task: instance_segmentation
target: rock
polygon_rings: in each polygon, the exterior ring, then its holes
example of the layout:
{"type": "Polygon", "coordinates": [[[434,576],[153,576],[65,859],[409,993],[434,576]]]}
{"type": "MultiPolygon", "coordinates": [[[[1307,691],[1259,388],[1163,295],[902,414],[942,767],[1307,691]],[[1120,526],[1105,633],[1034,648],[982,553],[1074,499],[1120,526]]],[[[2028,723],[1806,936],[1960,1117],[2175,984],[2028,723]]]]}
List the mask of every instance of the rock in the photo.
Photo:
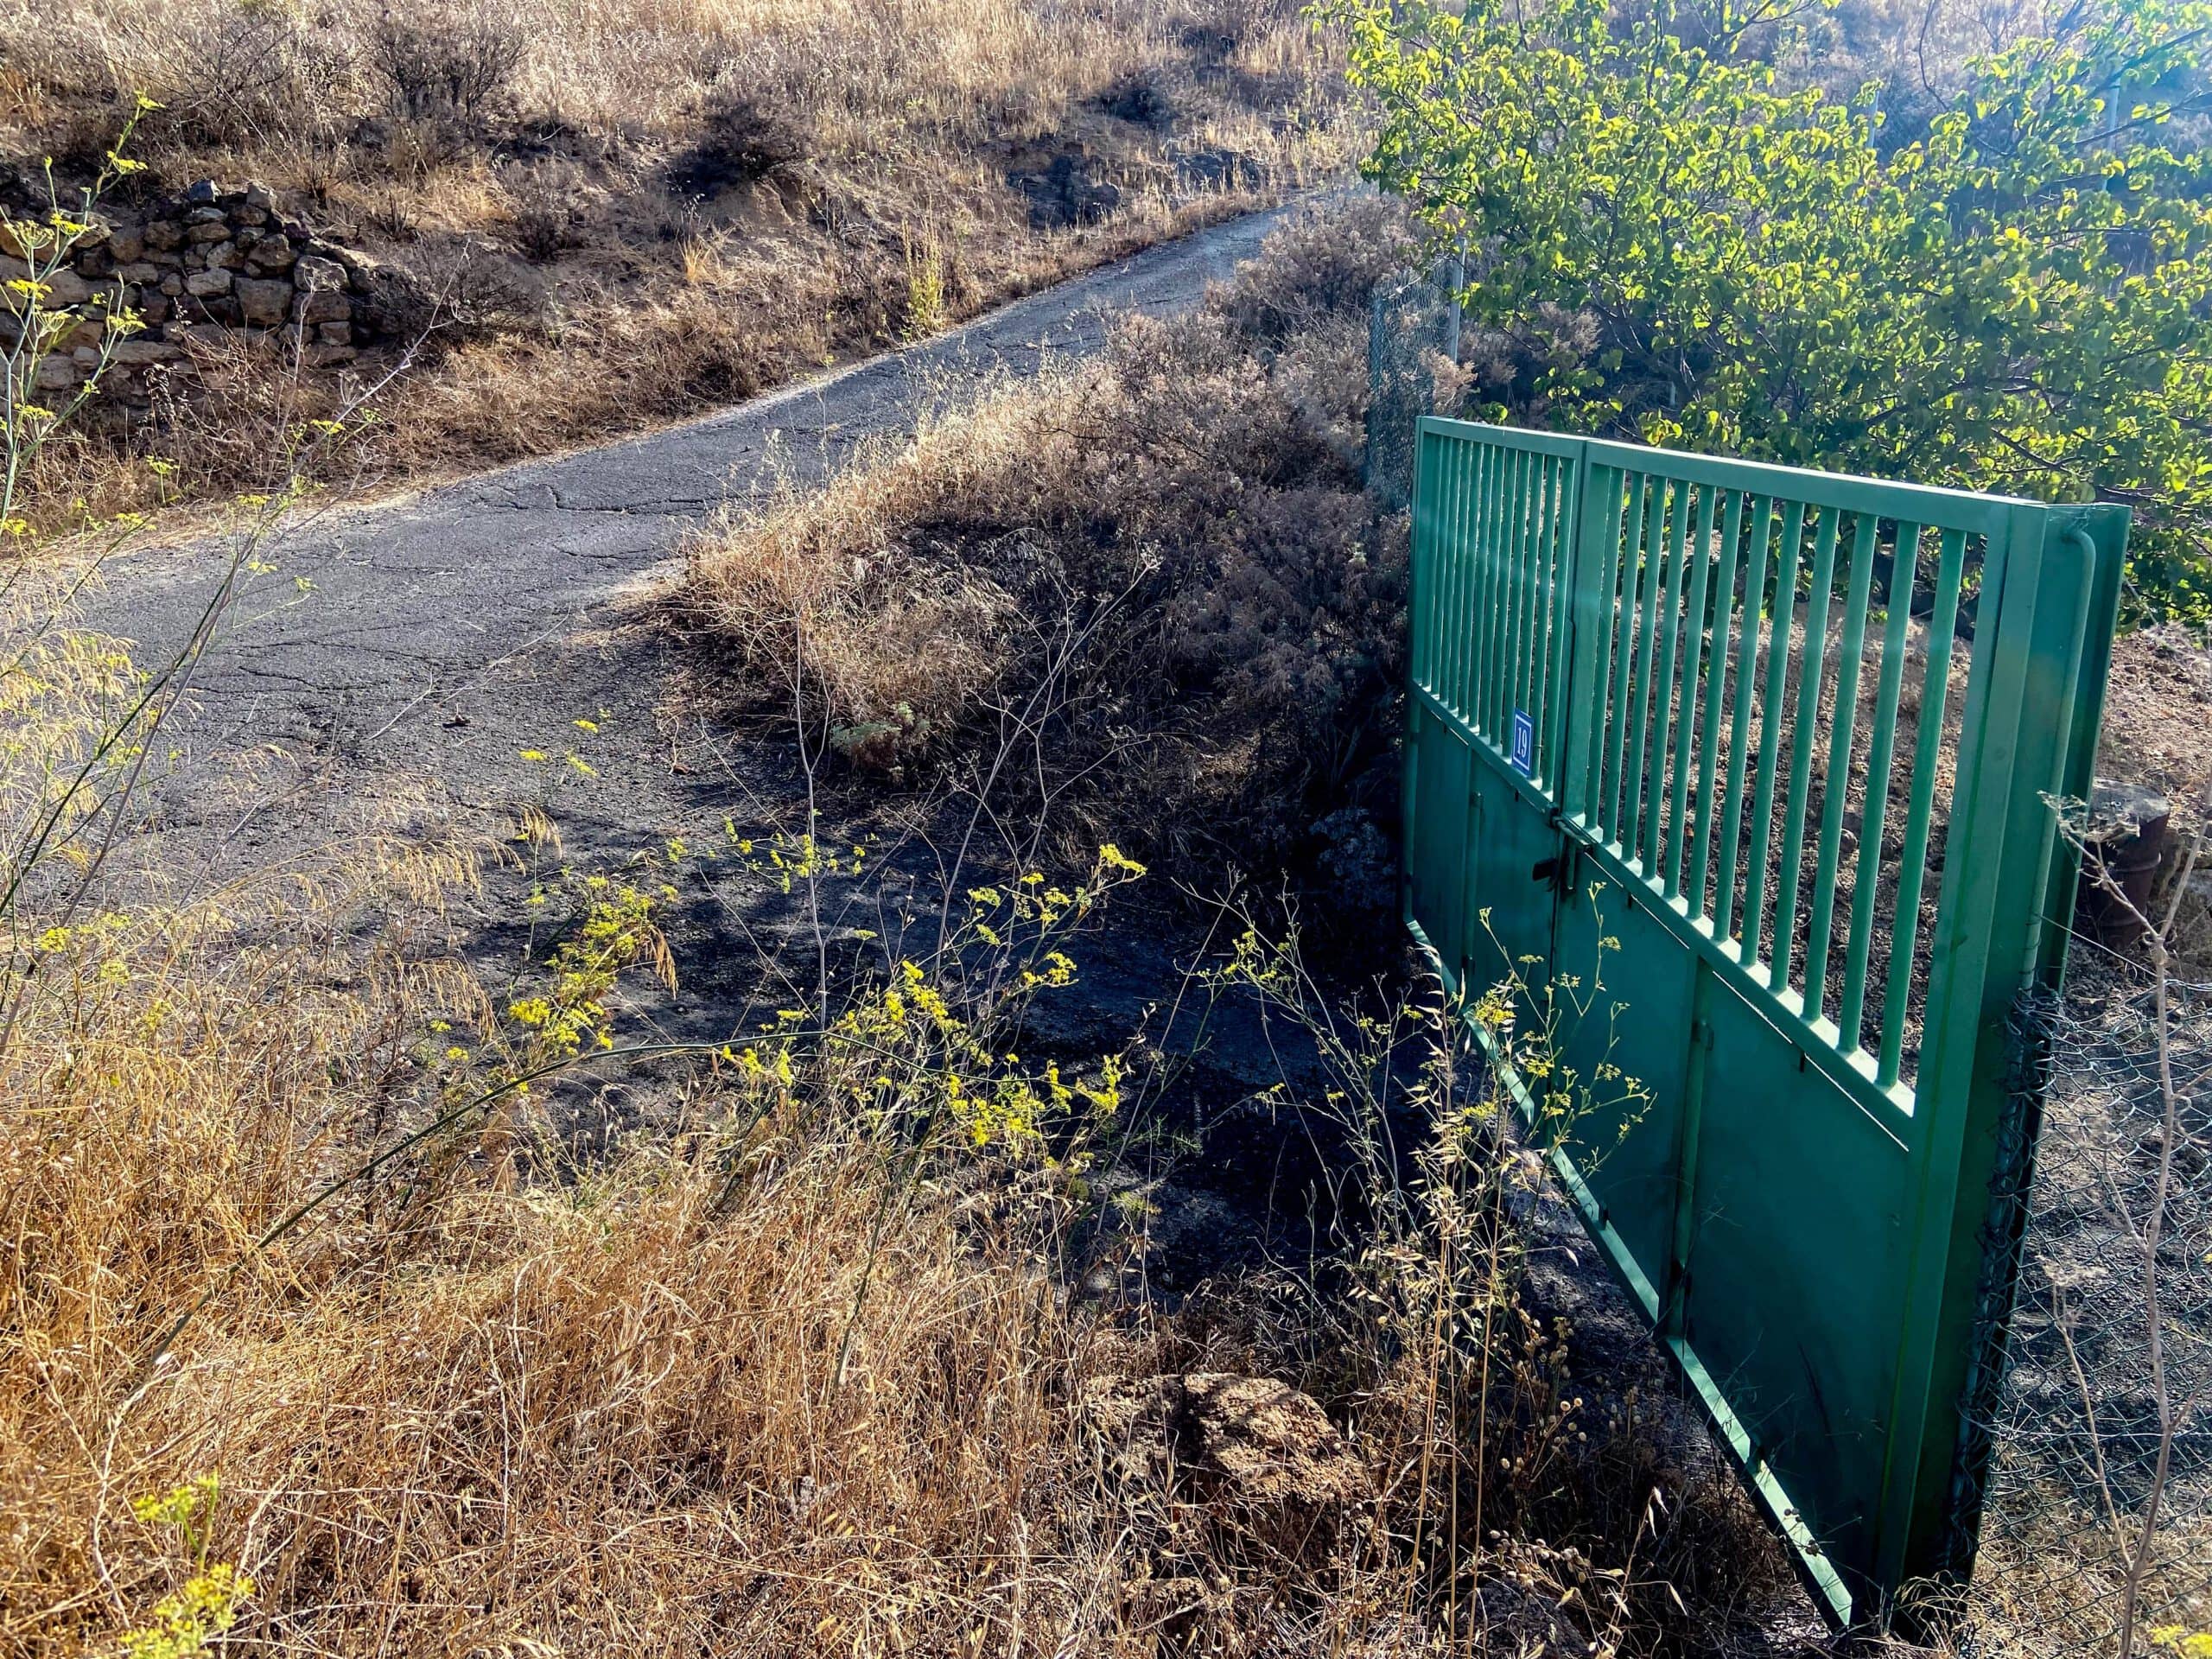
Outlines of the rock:
{"type": "Polygon", "coordinates": [[[1222,1372],[1135,1379],[1109,1376],[1092,1380],[1083,1392],[1082,1415],[1107,1449],[1109,1466],[1124,1480],[1163,1488],[1185,1487],[1195,1499],[1218,1509],[1272,1547],[1296,1557],[1311,1559],[1332,1548],[1345,1510],[1369,1496],[1368,1473],[1350,1445],[1314,1399],[1276,1380],[1222,1372]]]}
{"type": "Polygon", "coordinates": [[[111,234],[108,245],[111,255],[118,264],[128,264],[140,259],[144,251],[145,240],[143,227],[137,226],[126,225],[117,227],[111,234]]]}
{"type": "Polygon", "coordinates": [[[65,267],[54,272],[45,282],[48,291],[44,303],[50,307],[67,307],[83,303],[91,298],[93,291],[92,285],[76,272],[65,267]]]}
{"type": "Polygon", "coordinates": [[[185,278],[185,290],[192,296],[205,299],[230,293],[232,286],[232,276],[227,270],[210,269],[192,273],[185,278]]]}
{"type": "Polygon", "coordinates": [[[243,203],[247,208],[266,211],[274,207],[273,194],[268,187],[257,181],[249,180],[245,184],[242,195],[243,203]]]}
{"type": "Polygon", "coordinates": [[[349,346],[312,344],[302,347],[299,354],[302,365],[311,370],[327,370],[351,363],[359,357],[359,351],[349,346]]]}
{"type": "Polygon", "coordinates": [[[263,237],[246,255],[247,269],[270,275],[289,275],[295,264],[295,256],[290,244],[285,238],[279,235],[263,237]]]}
{"type": "Polygon", "coordinates": [[[331,345],[349,345],[353,343],[353,328],[350,322],[333,321],[318,324],[316,330],[317,339],[322,343],[331,345]]]}
{"type": "Polygon", "coordinates": [[[246,204],[232,210],[230,217],[234,224],[247,226],[260,226],[266,223],[270,216],[266,208],[246,204]]]}
{"type": "Polygon", "coordinates": [[[143,228],[144,248],[157,252],[170,252],[181,246],[184,240],[184,227],[173,220],[156,220],[148,223],[143,228]]]}
{"type": "Polygon", "coordinates": [[[347,284],[346,272],[335,261],[316,255],[309,255],[298,257],[294,268],[294,283],[302,290],[316,289],[343,290],[347,284]]]}
{"type": "Polygon", "coordinates": [[[193,207],[185,215],[187,225],[197,226],[207,224],[226,223],[227,216],[223,207],[213,206],[193,207]]]}
{"type": "Polygon", "coordinates": [[[255,326],[270,327],[282,324],[289,317],[296,291],[290,281],[236,278],[232,285],[246,323],[255,326]]]}
{"type": "Polygon", "coordinates": [[[245,255],[235,241],[226,241],[209,245],[205,253],[205,264],[208,268],[235,271],[244,264],[245,255]]]}
{"type": "Polygon", "coordinates": [[[145,261],[137,261],[118,266],[115,274],[119,280],[132,285],[158,284],[163,275],[162,268],[145,261]]]}
{"type": "Polygon", "coordinates": [[[177,361],[186,354],[181,346],[167,341],[130,338],[120,342],[113,348],[112,359],[118,365],[135,366],[177,361]]]}
{"type": "Polygon", "coordinates": [[[173,272],[163,276],[159,286],[161,293],[172,298],[184,294],[184,276],[173,272]]]}
{"type": "Polygon", "coordinates": [[[212,180],[203,179],[190,184],[182,194],[181,200],[191,205],[213,204],[218,197],[217,188],[212,180]]]}
{"type": "Polygon", "coordinates": [[[73,389],[79,383],[80,376],[73,359],[56,356],[48,356],[41,362],[34,383],[37,390],[52,391],[73,389]]]}
{"type": "Polygon", "coordinates": [[[292,312],[294,319],[302,323],[312,324],[350,319],[351,307],[345,293],[319,289],[296,293],[292,312]]]}
{"type": "Polygon", "coordinates": [[[187,241],[196,244],[205,244],[228,240],[231,233],[227,222],[219,219],[214,221],[193,225],[187,232],[187,241]]]}

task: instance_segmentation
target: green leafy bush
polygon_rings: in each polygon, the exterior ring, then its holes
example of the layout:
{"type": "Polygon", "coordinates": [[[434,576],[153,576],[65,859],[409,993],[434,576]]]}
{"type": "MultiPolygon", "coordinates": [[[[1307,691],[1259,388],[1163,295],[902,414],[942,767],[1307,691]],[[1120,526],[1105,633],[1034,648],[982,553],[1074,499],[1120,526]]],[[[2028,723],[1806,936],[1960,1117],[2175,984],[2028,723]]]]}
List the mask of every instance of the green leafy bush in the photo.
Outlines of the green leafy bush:
{"type": "Polygon", "coordinates": [[[2136,509],[2134,605],[2144,614],[2212,615],[2212,160],[2182,139],[2172,88],[2196,73],[2207,10],[2162,0],[2110,8],[2063,39],[2031,38],[1971,67],[1965,88],[1918,141],[1886,150],[1873,87],[1852,101],[1780,89],[1770,64],[1733,54],[1742,27],[1702,29],[1710,47],[1688,45],[1671,0],[1632,23],[1610,19],[1605,0],[1468,1],[1462,17],[1427,0],[1321,0],[1320,12],[1349,29],[1352,75],[1378,98],[1382,118],[1369,175],[1407,196],[1439,242],[1467,250],[1466,313],[1478,401],[1496,417],[1758,458],[2061,499],[2119,499],[2136,509]]]}

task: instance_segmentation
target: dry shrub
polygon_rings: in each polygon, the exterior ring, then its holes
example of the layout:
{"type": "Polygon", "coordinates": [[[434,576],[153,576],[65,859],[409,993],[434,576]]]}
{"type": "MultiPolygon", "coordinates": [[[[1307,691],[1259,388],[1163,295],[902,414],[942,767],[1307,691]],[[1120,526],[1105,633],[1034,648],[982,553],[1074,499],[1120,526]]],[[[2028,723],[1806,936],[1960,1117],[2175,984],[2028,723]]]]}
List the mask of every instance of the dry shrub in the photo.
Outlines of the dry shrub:
{"type": "Polygon", "coordinates": [[[417,121],[454,124],[477,130],[504,110],[525,50],[518,31],[501,21],[472,14],[468,16],[381,16],[369,35],[366,66],[388,98],[394,113],[417,121]]]}
{"type": "Polygon", "coordinates": [[[1364,204],[1299,223],[1199,315],[1122,324],[1102,364],[1033,389],[999,392],[892,456],[868,456],[816,497],[778,497],[693,546],[690,592],[709,622],[735,648],[747,697],[788,715],[795,682],[808,715],[838,728],[871,728],[871,764],[964,763],[973,744],[998,741],[1006,715],[1050,734],[1039,746],[1061,779],[1074,779],[1077,835],[1145,833],[1149,853],[1257,870],[1300,863],[1360,825],[1332,815],[1386,816],[1393,787],[1404,577],[1403,529],[1363,495],[1355,461],[1365,382],[1362,261],[1391,257],[1386,209],[1364,204]],[[876,685],[913,681],[904,627],[805,623],[817,593],[885,617],[985,582],[1009,601],[930,613],[969,632],[934,635],[938,661],[995,665],[989,677],[951,671],[931,686],[928,717],[885,734],[876,685]]]}

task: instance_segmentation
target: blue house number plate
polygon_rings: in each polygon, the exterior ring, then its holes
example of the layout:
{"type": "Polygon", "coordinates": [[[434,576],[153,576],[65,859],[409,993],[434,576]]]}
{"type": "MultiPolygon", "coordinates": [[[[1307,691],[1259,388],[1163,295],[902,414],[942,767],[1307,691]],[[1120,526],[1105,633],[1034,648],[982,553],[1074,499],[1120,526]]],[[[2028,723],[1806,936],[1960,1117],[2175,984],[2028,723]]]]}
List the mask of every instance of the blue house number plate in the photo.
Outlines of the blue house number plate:
{"type": "Polygon", "coordinates": [[[1513,770],[1525,778],[1531,777],[1533,770],[1534,729],[1532,719],[1527,712],[1516,708],[1513,710],[1510,762],[1513,770]]]}

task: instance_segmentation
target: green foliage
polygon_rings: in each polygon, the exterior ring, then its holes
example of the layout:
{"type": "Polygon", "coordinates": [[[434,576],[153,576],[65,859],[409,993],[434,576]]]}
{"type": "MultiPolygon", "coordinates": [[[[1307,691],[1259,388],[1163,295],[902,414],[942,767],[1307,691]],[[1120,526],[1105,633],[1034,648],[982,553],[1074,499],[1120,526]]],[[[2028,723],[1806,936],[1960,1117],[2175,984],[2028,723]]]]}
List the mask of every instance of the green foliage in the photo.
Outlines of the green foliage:
{"type": "Polygon", "coordinates": [[[1470,0],[1461,17],[1427,0],[1320,0],[1319,12],[1349,28],[1352,76],[1377,97],[1383,118],[1369,176],[1408,197],[1439,243],[1466,248],[1468,325],[1481,349],[1487,415],[1690,448],[2061,500],[2119,499],[2133,506],[2137,607],[2202,619],[2212,607],[2212,159],[2179,142],[2171,105],[2151,93],[2196,70],[2207,9],[2164,0],[2111,8],[2068,39],[2030,39],[1972,67],[1967,89],[1919,141],[1884,155],[1872,87],[1851,103],[1779,87],[1770,65],[1730,55],[1741,28],[1720,27],[1712,50],[1685,44],[1672,0],[1635,23],[1611,22],[1604,0],[1555,0],[1535,8],[1470,0]]]}

